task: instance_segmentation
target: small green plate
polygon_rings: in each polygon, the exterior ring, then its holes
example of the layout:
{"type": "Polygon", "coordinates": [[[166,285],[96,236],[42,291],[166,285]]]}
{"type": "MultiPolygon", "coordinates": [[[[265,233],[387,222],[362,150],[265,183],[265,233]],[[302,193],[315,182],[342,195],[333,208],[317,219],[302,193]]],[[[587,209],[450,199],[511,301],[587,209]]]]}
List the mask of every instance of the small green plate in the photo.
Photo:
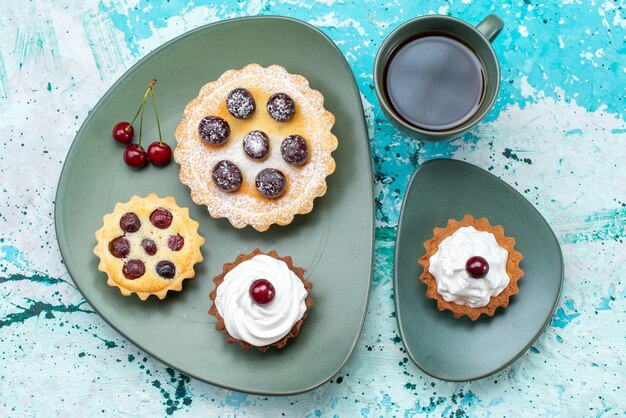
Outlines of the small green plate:
{"type": "MultiPolygon", "coordinates": [[[[87,300],[108,323],[133,343],[170,366],[198,379],[227,388],[257,394],[283,395],[301,393],[321,385],[339,371],[352,353],[364,322],[371,280],[374,228],[373,185],[368,138],[359,91],[347,62],[332,41],[312,26],[294,19],[275,17],[253,17],[220,22],[191,31],[163,45],[136,64],[114,84],[95,107],[79,131],[70,150],[59,182],[55,216],[58,240],[68,271],[87,300]],[[164,136],[173,147],[174,130],[181,119],[185,105],[197,95],[202,85],[218,78],[225,70],[241,68],[250,63],[283,65],[290,73],[305,75],[312,87],[324,95],[326,108],[337,117],[333,131],[339,140],[339,147],[333,154],[338,168],[328,179],[328,194],[315,200],[315,208],[310,214],[297,216],[290,225],[259,233],[250,228],[234,229],[226,219],[212,220],[204,206],[197,206],[191,201],[189,189],[178,181],[178,165],[173,162],[162,170],[151,165],[139,171],[128,168],[122,161],[123,146],[116,144],[111,137],[112,126],[118,121],[132,117],[150,79],[159,80],[155,88],[164,136]],[[105,275],[97,270],[98,260],[91,252],[95,244],[95,231],[101,227],[103,215],[112,211],[116,202],[125,202],[134,194],[145,196],[151,192],[174,197],[181,206],[189,207],[191,216],[200,223],[200,233],[207,240],[203,248],[204,261],[196,268],[197,277],[184,283],[182,293],[171,292],[162,302],[153,297],[143,303],[135,296],[123,297],[117,288],[107,287],[105,275]],[[213,277],[223,271],[221,265],[256,247],[292,256],[295,264],[305,268],[307,276],[314,286],[311,295],[315,302],[299,336],[282,350],[243,352],[238,345],[225,343],[225,334],[214,329],[215,319],[208,315],[213,277]]],[[[159,138],[149,103],[143,129],[148,143],[159,138]]]]}
{"type": "Polygon", "coordinates": [[[549,321],[559,299],[563,280],[563,261],[559,244],[550,227],[536,209],[521,195],[507,184],[493,175],[468,163],[452,160],[432,160],[421,165],[412,177],[402,205],[395,250],[394,283],[397,319],[402,339],[409,356],[418,367],[431,376],[447,381],[468,381],[482,378],[497,372],[510,365],[527,350],[540,334],[549,321]],[[422,244],[432,237],[434,227],[445,227],[449,218],[460,220],[467,213],[477,218],[486,216],[492,225],[502,225],[506,235],[516,238],[516,248],[524,257],[521,266],[525,274],[519,281],[520,293],[511,297],[509,306],[504,310],[498,309],[493,317],[480,317],[475,323],[466,317],[454,318],[451,312],[438,310],[435,301],[425,297],[426,286],[418,279],[423,270],[416,260],[426,252],[422,244]]]}

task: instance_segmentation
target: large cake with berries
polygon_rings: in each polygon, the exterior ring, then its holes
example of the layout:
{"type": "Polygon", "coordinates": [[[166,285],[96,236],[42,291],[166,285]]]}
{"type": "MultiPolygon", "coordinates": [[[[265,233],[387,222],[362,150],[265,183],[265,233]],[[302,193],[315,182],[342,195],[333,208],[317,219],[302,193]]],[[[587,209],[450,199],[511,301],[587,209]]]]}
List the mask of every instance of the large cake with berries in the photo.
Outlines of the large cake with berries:
{"type": "Polygon", "coordinates": [[[206,205],[211,216],[215,218],[226,218],[238,229],[250,225],[260,231],[265,231],[273,224],[285,225],[291,222],[296,214],[304,214],[313,210],[313,199],[325,194],[327,188],[326,177],[335,170],[335,162],[331,155],[338,145],[337,138],[330,132],[336,118],[324,108],[323,94],[310,88],[307,80],[299,75],[290,74],[282,66],[274,65],[265,68],[253,63],[240,70],[229,70],[216,80],[203,86],[198,96],[185,107],[184,116],[175,133],[177,144],[173,157],[181,166],[179,174],[181,181],[191,189],[191,197],[197,204],[206,205]]]}

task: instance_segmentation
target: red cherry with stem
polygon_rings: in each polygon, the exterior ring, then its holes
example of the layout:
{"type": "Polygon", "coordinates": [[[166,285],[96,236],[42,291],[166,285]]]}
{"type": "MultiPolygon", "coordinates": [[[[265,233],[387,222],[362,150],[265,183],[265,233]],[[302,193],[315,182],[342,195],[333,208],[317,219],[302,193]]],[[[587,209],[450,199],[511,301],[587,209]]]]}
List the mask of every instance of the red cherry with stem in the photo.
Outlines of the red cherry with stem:
{"type": "MultiPolygon", "coordinates": [[[[148,160],[148,153],[141,147],[144,110],[148,94],[152,93],[152,90],[157,80],[152,79],[148,88],[144,94],[141,104],[134,117],[130,123],[124,122],[118,123],[115,128],[119,126],[123,126],[123,130],[131,132],[132,125],[141,113],[139,132],[139,140],[137,145],[129,144],[124,151],[124,160],[127,165],[137,168],[141,168],[145,166],[148,160]]],[[[125,143],[131,142],[134,131],[133,129],[131,137],[127,141],[124,136],[125,143]]],[[[114,138],[116,135],[116,131],[114,128],[114,138]]]]}
{"type": "Polygon", "coordinates": [[[141,168],[145,166],[148,160],[148,155],[146,151],[139,145],[133,144],[129,144],[124,151],[124,160],[126,164],[132,167],[137,168],[141,168]]]}
{"type": "Polygon", "coordinates": [[[148,157],[151,163],[157,166],[162,166],[167,165],[170,161],[172,152],[170,146],[166,143],[155,141],[149,145],[147,152],[148,153],[148,157]]]}
{"type": "Polygon", "coordinates": [[[260,305],[266,304],[270,302],[274,299],[275,295],[275,290],[272,284],[268,280],[264,279],[258,279],[253,282],[250,287],[249,291],[250,295],[254,302],[260,305]]]}
{"type": "Polygon", "coordinates": [[[169,145],[163,141],[160,123],[160,120],[157,108],[153,87],[156,82],[154,79],[150,86],[149,91],[152,101],[156,118],[159,136],[159,141],[151,143],[148,149],[148,155],[149,159],[154,165],[161,166],[167,165],[170,162],[172,153],[169,145]]]}
{"type": "MultiPolygon", "coordinates": [[[[125,144],[131,143],[134,136],[134,130],[133,125],[141,111],[143,119],[143,108],[144,108],[148,92],[151,90],[154,84],[155,80],[153,80],[150,84],[148,89],[145,93],[141,103],[135,115],[130,123],[125,121],[118,122],[113,129],[113,137],[117,142],[125,144]]],[[[141,125],[140,127],[140,138],[141,136],[141,125]]],[[[140,140],[141,143],[141,137],[140,140]]]]}
{"type": "Polygon", "coordinates": [[[117,143],[127,144],[131,142],[134,136],[134,128],[129,122],[125,121],[121,121],[114,126],[112,134],[115,141],[119,142],[117,143]]]}
{"type": "Polygon", "coordinates": [[[127,165],[136,168],[141,168],[145,166],[148,160],[148,153],[141,147],[142,137],[143,120],[145,103],[147,96],[151,91],[156,80],[152,80],[143,98],[140,108],[135,116],[134,121],[139,113],[141,114],[140,120],[139,137],[138,145],[130,144],[125,148],[124,155],[124,160],[127,165]]]}
{"type": "Polygon", "coordinates": [[[482,278],[486,276],[489,270],[489,265],[487,261],[483,257],[477,256],[473,256],[468,259],[466,263],[466,270],[471,277],[477,279],[482,278]]]}

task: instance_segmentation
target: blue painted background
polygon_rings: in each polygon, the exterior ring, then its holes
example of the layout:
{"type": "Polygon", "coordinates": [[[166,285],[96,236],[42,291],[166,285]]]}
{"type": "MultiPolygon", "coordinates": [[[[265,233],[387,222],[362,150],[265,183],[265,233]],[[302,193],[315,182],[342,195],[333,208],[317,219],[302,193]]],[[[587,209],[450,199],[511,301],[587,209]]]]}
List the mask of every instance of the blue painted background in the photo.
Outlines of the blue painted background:
{"type": "Polygon", "coordinates": [[[158,415],[289,416],[624,416],[626,412],[626,366],[626,308],[624,236],[626,232],[626,124],[623,117],[626,98],[626,14],[623,1],[502,2],[456,1],[386,1],[294,0],[215,3],[199,1],[78,0],[63,2],[3,2],[0,6],[0,236],[0,409],[1,416],[53,416],[61,414],[115,416],[158,415]],[[160,44],[196,26],[228,18],[258,14],[291,16],[317,25],[336,42],[350,64],[362,94],[372,145],[377,195],[376,268],[366,325],[354,353],[345,368],[329,383],[310,393],[284,398],[254,396],[224,390],[190,379],[142,353],[105,324],[82,298],[66,272],[55,242],[53,211],[56,182],[73,136],[95,102],[126,69],[160,44]],[[426,377],[407,359],[395,324],[391,272],[398,209],[410,175],[421,162],[440,157],[463,159],[494,173],[526,196],[548,220],[562,245],[567,270],[563,296],[549,326],[529,351],[511,367],[491,377],[471,383],[445,383],[426,377]],[[387,34],[403,21],[428,13],[448,14],[476,24],[487,14],[496,12],[507,24],[494,44],[502,69],[501,92],[489,116],[467,135],[449,143],[430,144],[413,141],[396,132],[383,117],[376,101],[371,75],[375,53],[387,34]]]}

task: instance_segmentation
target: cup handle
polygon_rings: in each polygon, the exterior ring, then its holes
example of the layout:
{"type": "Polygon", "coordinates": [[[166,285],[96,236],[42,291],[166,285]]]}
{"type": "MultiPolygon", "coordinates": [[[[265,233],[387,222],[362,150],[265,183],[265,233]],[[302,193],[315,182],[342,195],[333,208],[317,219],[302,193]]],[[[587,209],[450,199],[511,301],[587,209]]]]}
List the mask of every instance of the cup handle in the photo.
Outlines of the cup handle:
{"type": "Polygon", "coordinates": [[[504,24],[503,20],[494,14],[490,14],[479,23],[476,28],[489,42],[493,42],[499,34],[503,28],[504,24]]]}

